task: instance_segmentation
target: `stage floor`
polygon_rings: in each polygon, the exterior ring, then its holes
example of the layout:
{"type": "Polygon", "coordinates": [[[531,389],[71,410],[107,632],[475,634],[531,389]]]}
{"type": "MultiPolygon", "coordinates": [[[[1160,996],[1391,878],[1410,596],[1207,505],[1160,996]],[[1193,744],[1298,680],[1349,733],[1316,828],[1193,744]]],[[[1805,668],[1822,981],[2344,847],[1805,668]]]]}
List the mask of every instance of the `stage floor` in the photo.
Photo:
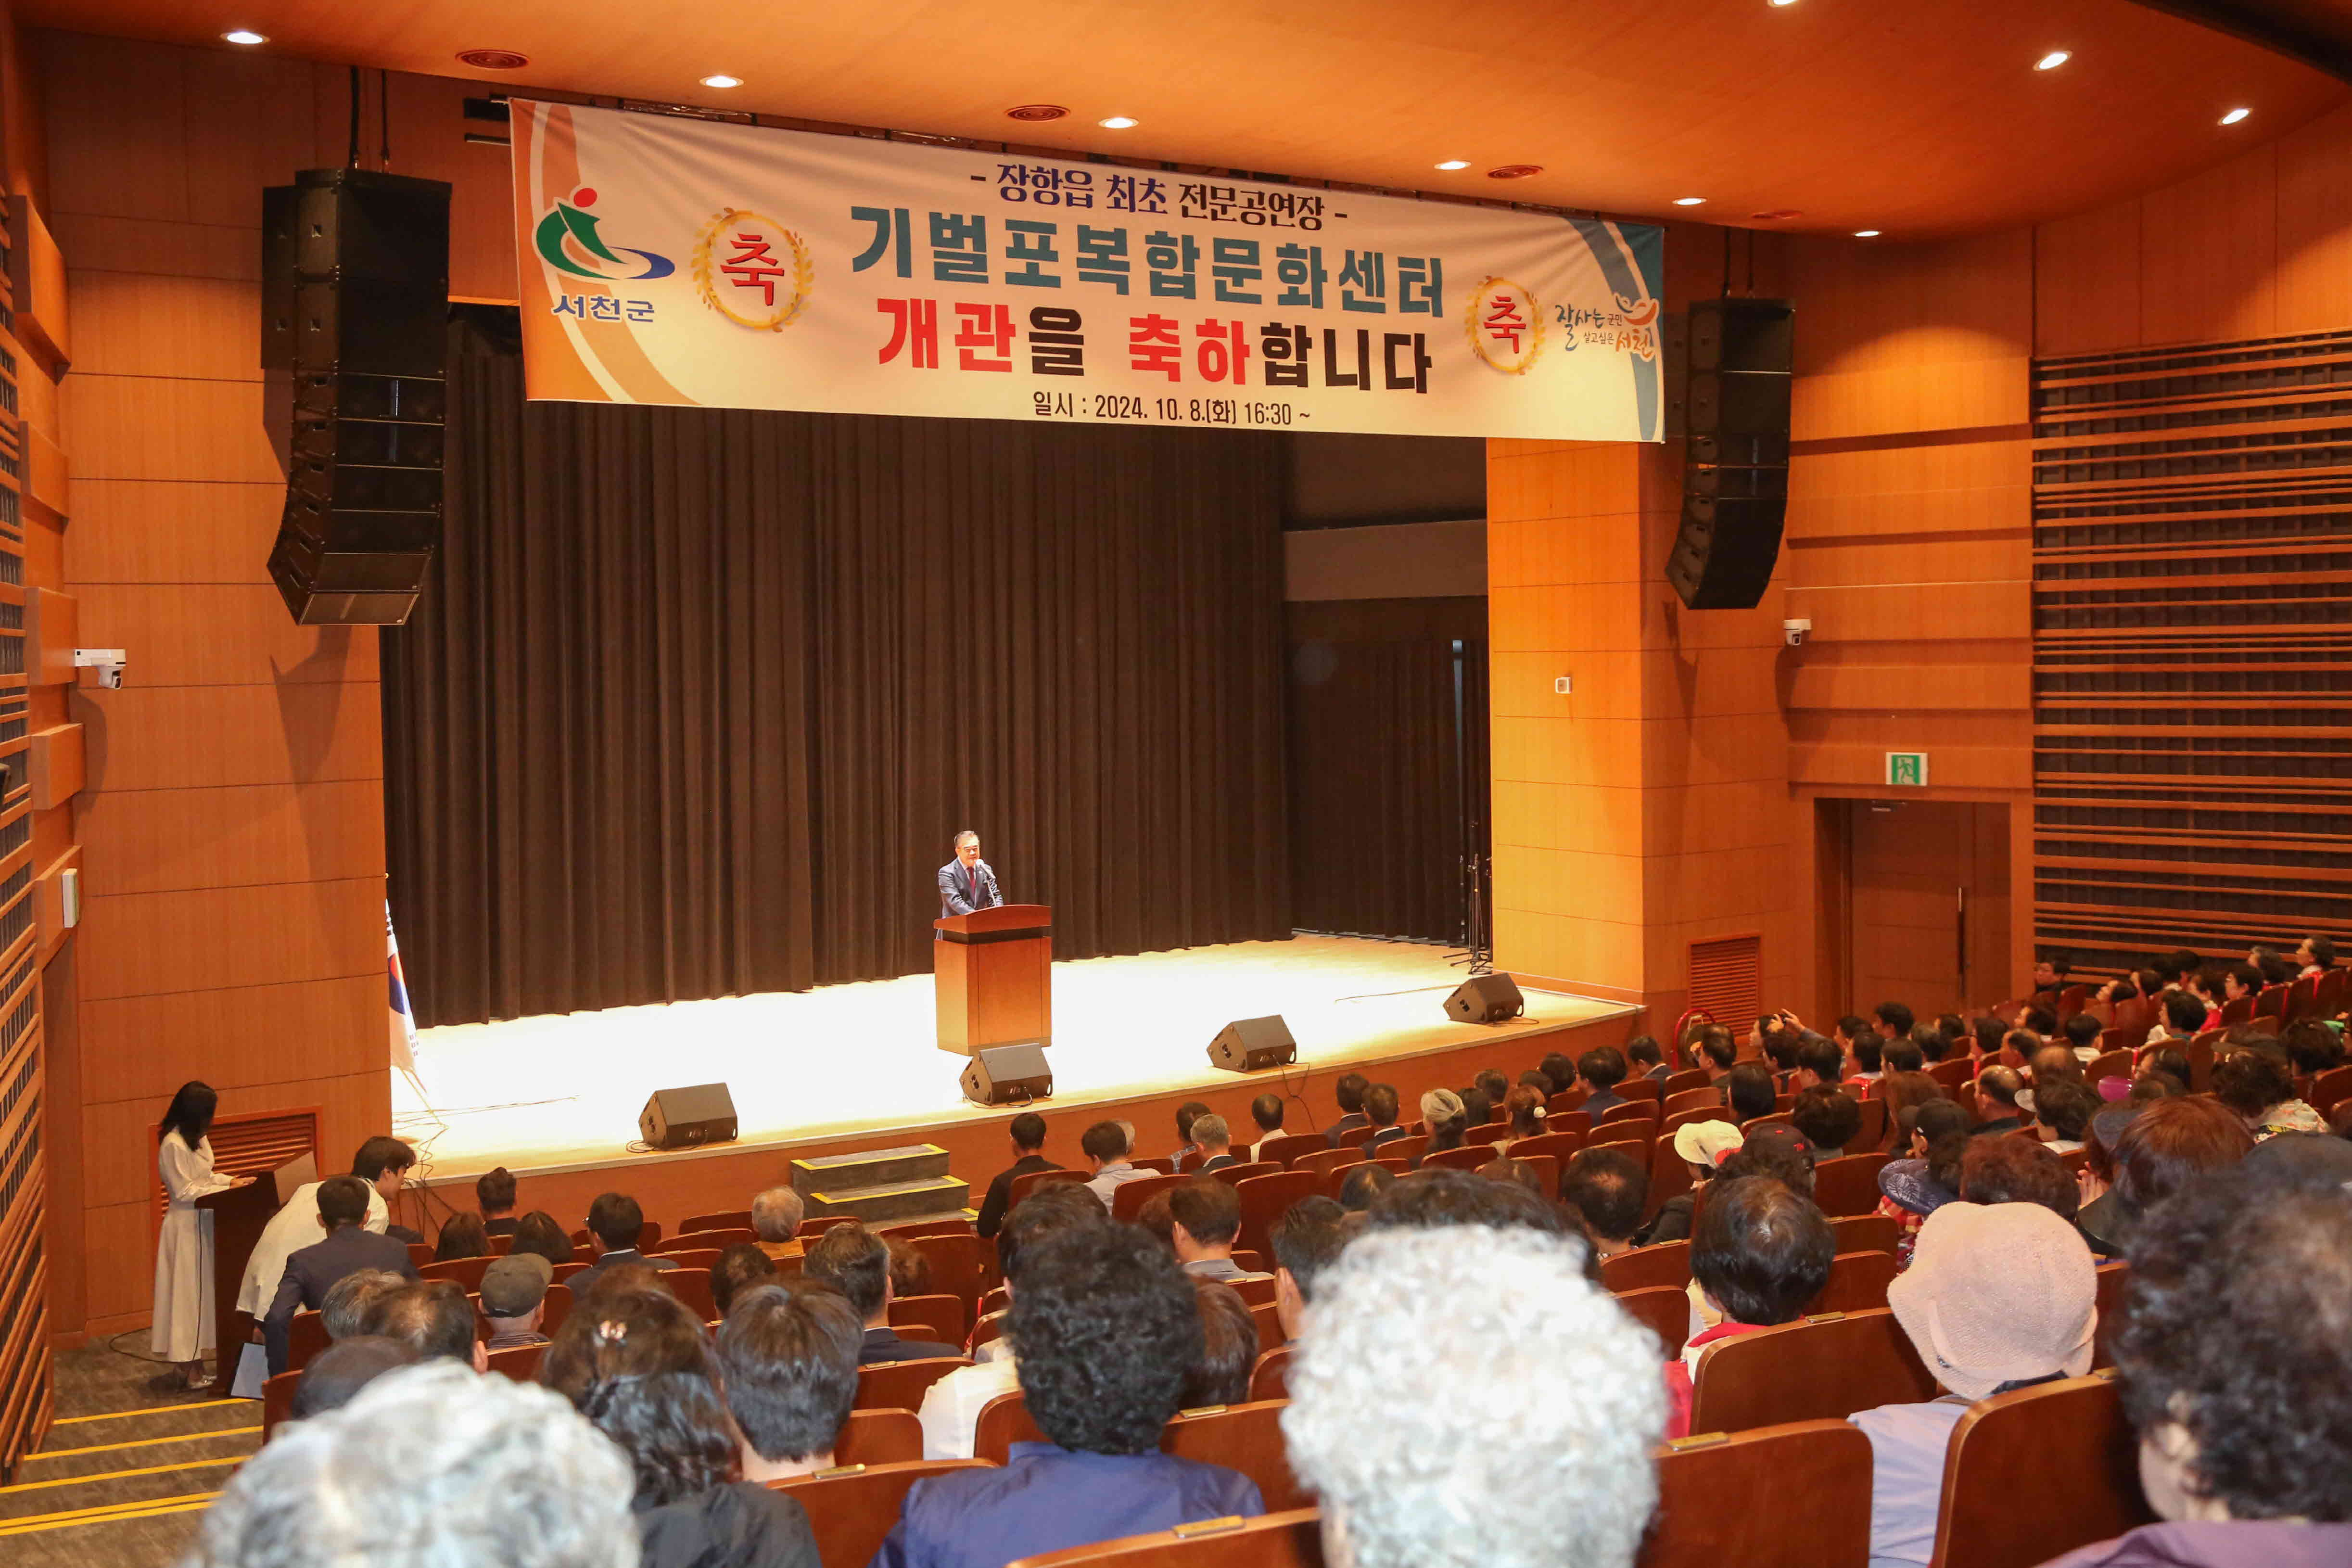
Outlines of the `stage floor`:
{"type": "MultiPolygon", "coordinates": [[[[426,1099],[394,1073],[394,1132],[420,1145],[428,1181],[470,1176],[498,1165],[546,1173],[625,1160],[643,1105],[655,1088],[725,1080],[738,1107],[740,1140],[723,1151],[926,1128],[1004,1112],[969,1105],[957,1086],[965,1059],[935,1046],[932,976],[921,973],[887,982],[425,1029],[415,1055],[426,1099]]],[[[1360,939],[1305,937],[1054,964],[1054,1107],[1102,1103],[1235,1081],[1207,1065],[1206,1045],[1229,1020],[1281,1013],[1297,1038],[1301,1067],[1377,1060],[1457,1047],[1480,1037],[1514,1043],[1497,1067],[1528,1056],[1519,1038],[1632,1013],[1625,1005],[1555,993],[1528,992],[1526,1018],[1493,1027],[1454,1023],[1440,1005],[1463,976],[1439,946],[1360,939]]]]}

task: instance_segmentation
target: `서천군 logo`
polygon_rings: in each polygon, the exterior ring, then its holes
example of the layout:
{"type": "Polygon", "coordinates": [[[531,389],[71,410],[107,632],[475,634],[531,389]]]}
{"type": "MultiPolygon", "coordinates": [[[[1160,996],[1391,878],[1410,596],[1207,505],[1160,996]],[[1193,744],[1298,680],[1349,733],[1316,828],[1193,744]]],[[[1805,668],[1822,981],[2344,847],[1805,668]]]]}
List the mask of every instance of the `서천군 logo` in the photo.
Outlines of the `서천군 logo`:
{"type": "Polygon", "coordinates": [[[534,247],[544,261],[562,272],[578,277],[608,281],[640,281],[667,277],[677,269],[672,259],[646,250],[609,245],[599,234],[600,219],[586,210],[597,200],[594,189],[583,186],[568,201],[559,198],[534,230],[534,247]]]}

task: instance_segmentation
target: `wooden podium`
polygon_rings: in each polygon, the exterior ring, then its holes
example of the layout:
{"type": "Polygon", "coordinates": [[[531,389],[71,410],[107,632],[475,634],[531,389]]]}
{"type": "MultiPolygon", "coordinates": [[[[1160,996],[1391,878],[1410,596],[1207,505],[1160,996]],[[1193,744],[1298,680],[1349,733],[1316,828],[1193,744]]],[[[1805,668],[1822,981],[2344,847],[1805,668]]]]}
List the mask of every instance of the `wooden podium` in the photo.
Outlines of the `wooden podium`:
{"type": "Polygon", "coordinates": [[[194,1208],[214,1214],[214,1293],[217,1357],[216,1376],[211,1391],[215,1398],[227,1398],[244,1344],[250,1338],[257,1320],[236,1310],[236,1302],[250,1256],[271,1219],[300,1186],[318,1180],[316,1161],[309,1152],[245,1184],[197,1198],[194,1208]]]}
{"type": "Polygon", "coordinates": [[[943,917],[934,922],[941,939],[934,943],[938,1047],[967,1057],[988,1046],[1026,1042],[1051,1043],[1051,911],[1047,906],[1007,904],[965,915],[943,917]]]}

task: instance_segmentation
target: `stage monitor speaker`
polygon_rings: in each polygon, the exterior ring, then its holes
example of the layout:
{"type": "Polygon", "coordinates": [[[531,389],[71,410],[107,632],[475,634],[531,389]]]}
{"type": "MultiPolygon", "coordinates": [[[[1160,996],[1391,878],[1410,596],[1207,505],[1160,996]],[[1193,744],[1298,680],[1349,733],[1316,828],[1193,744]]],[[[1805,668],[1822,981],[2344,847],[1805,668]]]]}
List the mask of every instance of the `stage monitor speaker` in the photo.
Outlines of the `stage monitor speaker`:
{"type": "Polygon", "coordinates": [[[980,1048],[961,1076],[960,1083],[967,1099],[979,1105],[1013,1104],[1051,1098],[1054,1079],[1044,1047],[1034,1042],[980,1048]]]}
{"type": "Polygon", "coordinates": [[[1208,1058],[1214,1068],[1235,1072],[1255,1071],[1293,1063],[1297,1058],[1295,1041],[1283,1018],[1278,1015],[1232,1021],[1220,1031],[1208,1047],[1208,1058]]]}
{"type": "Polygon", "coordinates": [[[447,305],[448,184],[361,169],[301,171],[295,184],[264,191],[263,363],[275,388],[290,378],[287,504],[268,569],[295,619],[301,624],[403,624],[413,611],[440,536],[447,305]]]}
{"type": "Polygon", "coordinates": [[[1682,420],[1685,441],[1682,522],[1665,569],[1669,581],[1688,608],[1748,608],[1759,603],[1777,560],[1785,516],[1793,339],[1793,306],[1786,300],[1723,298],[1694,302],[1685,329],[1682,420]]]}
{"type": "Polygon", "coordinates": [[[1521,1016],[1525,1008],[1522,994],[1513,977],[1507,973],[1471,976],[1454,991],[1444,1005],[1449,1016],[1459,1022],[1487,1024],[1499,1022],[1521,1016]]]}
{"type": "Polygon", "coordinates": [[[643,1141],[656,1149],[671,1150],[733,1141],[738,1136],[738,1119],[729,1089],[723,1082],[656,1089],[641,1113],[639,1125],[643,1141]]]}

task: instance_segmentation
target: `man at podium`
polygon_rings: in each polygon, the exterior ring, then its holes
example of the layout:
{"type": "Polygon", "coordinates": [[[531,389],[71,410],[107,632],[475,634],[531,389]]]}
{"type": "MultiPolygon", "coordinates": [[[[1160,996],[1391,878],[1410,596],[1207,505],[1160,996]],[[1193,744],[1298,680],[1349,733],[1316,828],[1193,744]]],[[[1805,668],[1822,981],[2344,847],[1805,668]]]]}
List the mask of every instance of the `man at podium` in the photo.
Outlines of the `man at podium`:
{"type": "Polygon", "coordinates": [[[972,829],[960,831],[953,841],[954,858],[938,871],[937,881],[941,901],[940,918],[969,914],[1004,904],[992,870],[982,858],[979,836],[972,829]]]}

